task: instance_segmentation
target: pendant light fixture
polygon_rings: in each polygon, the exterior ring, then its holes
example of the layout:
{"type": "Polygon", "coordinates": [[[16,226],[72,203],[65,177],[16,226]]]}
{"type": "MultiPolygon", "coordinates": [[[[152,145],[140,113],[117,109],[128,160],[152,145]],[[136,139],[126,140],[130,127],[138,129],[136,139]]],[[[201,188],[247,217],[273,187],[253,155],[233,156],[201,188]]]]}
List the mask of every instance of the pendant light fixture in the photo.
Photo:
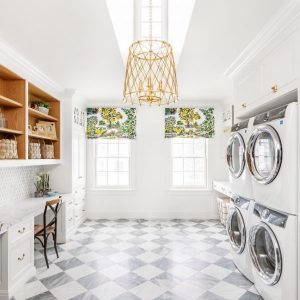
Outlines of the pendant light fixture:
{"type": "Polygon", "coordinates": [[[123,101],[127,103],[142,105],[161,105],[175,103],[178,99],[178,91],[176,71],[172,47],[168,42],[152,38],[152,0],[149,0],[149,35],[148,39],[135,41],[130,47],[126,69],[123,94],[123,101]]]}

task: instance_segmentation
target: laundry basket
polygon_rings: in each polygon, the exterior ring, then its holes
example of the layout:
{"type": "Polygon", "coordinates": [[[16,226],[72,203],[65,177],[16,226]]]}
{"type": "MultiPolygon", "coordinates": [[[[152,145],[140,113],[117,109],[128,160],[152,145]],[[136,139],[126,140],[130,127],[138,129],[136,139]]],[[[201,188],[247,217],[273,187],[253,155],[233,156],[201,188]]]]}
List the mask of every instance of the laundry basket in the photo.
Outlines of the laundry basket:
{"type": "Polygon", "coordinates": [[[0,140],[0,159],[16,159],[18,158],[17,141],[16,136],[12,135],[10,136],[6,136],[5,138],[1,139],[0,140]]]}
{"type": "Polygon", "coordinates": [[[47,142],[43,141],[42,144],[41,148],[42,158],[45,159],[54,159],[54,146],[52,141],[47,142]]]}
{"type": "Polygon", "coordinates": [[[31,139],[29,143],[29,147],[28,151],[29,159],[41,159],[41,150],[40,141],[37,139],[31,139]]]}
{"type": "Polygon", "coordinates": [[[226,197],[227,198],[217,197],[217,202],[219,218],[221,223],[225,226],[227,221],[228,214],[230,202],[230,198],[226,197]]]}

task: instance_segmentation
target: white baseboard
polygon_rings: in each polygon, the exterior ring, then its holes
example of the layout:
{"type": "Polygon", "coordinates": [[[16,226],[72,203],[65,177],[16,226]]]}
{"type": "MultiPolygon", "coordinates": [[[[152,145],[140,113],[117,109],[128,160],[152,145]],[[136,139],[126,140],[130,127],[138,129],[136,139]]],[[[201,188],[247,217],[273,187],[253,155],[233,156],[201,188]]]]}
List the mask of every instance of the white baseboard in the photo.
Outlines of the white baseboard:
{"type": "Polygon", "coordinates": [[[87,218],[92,220],[101,219],[118,219],[122,218],[129,219],[204,219],[202,220],[211,219],[218,219],[217,213],[212,211],[203,211],[199,212],[195,211],[177,212],[151,212],[147,211],[147,212],[143,211],[137,212],[107,212],[99,210],[87,210],[87,218]]]}

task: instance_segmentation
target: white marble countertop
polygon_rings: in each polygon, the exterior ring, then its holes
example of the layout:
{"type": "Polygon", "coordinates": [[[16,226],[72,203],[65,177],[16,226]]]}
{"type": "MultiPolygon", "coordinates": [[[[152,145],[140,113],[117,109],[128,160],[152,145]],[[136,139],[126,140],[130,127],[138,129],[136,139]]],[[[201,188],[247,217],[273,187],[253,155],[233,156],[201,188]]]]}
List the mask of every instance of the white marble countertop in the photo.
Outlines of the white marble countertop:
{"type": "MultiPolygon", "coordinates": [[[[46,201],[52,200],[64,195],[65,194],[59,194],[55,196],[47,196],[39,198],[29,198],[13,202],[0,207],[0,235],[7,231],[10,227],[15,225],[22,221],[28,219],[26,218],[34,217],[40,214],[44,211],[46,201]]],[[[64,197],[62,197],[62,201],[64,201],[64,197]]]]}
{"type": "Polygon", "coordinates": [[[213,189],[218,192],[223,194],[229,197],[232,197],[232,192],[231,185],[229,181],[214,181],[213,184],[213,189]]]}

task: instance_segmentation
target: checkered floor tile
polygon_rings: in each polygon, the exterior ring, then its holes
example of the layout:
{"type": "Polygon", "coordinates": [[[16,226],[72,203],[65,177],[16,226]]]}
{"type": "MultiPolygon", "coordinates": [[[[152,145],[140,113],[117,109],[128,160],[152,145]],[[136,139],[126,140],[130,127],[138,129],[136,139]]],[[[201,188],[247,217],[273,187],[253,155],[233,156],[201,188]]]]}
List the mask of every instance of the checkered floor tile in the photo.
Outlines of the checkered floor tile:
{"type": "Polygon", "coordinates": [[[215,220],[204,221],[198,220],[133,220],[122,219],[114,221],[108,220],[87,221],[79,227],[68,243],[59,246],[60,259],[57,259],[53,248],[49,249],[50,268],[46,269],[44,258],[41,249],[36,249],[35,264],[37,268],[37,275],[33,278],[14,296],[14,300],[50,300],[54,299],[65,300],[69,299],[78,300],[188,300],[233,300],[238,299],[242,300],[261,299],[253,285],[238,272],[231,259],[227,237],[223,226],[215,220]]]}

